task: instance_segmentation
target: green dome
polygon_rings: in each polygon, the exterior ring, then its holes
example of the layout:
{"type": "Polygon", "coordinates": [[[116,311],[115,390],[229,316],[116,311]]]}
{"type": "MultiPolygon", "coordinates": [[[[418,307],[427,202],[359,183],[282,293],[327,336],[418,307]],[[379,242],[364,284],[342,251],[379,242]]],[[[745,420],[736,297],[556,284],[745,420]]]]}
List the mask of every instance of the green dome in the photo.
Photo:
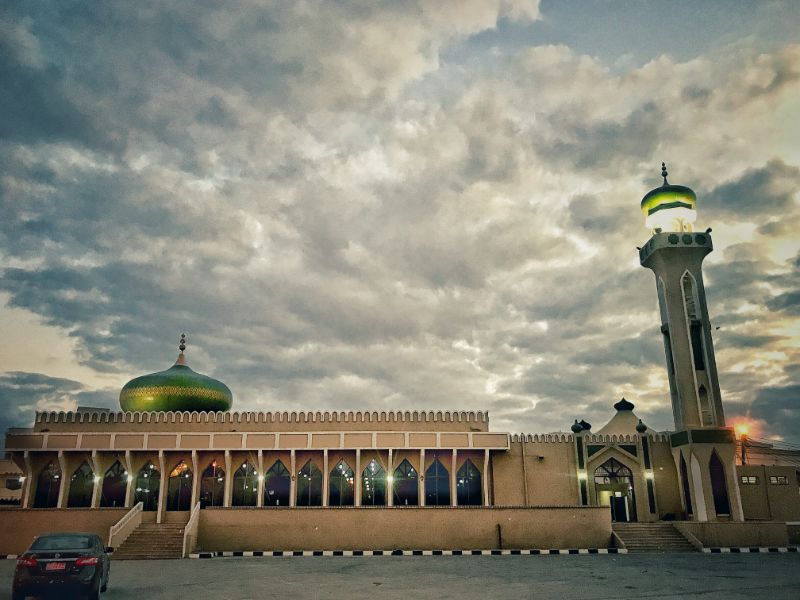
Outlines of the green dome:
{"type": "Polygon", "coordinates": [[[194,371],[186,364],[184,355],[185,339],[181,339],[181,351],[175,364],[167,370],[138,377],[130,381],[122,388],[119,399],[122,410],[127,412],[136,411],[167,411],[212,412],[229,410],[232,405],[232,394],[229,388],[222,382],[194,371]]]}

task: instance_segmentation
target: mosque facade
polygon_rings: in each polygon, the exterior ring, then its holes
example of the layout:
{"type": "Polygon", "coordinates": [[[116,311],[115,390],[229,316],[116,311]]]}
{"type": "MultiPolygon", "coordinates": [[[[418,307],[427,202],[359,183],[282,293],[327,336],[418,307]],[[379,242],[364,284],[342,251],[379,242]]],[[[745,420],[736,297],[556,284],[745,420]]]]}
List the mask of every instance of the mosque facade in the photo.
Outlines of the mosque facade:
{"type": "Polygon", "coordinates": [[[703,258],[713,249],[710,231],[694,232],[697,198],[690,188],[668,184],[665,167],[663,185],[646,194],[640,205],[653,236],[639,249],[641,266],[654,271],[675,430],[655,432],[636,415],[633,403],[621,398],[610,421],[594,433],[587,422],[575,420],[570,432],[532,435],[491,431],[487,412],[231,412],[233,397],[226,384],[193,371],[187,363],[183,336],[176,364],[167,370],[133,379],[120,391],[121,412],[85,409],[67,413],[37,413],[32,427],[7,431],[4,444],[18,499],[0,505],[0,527],[11,534],[0,541],[0,553],[19,554],[38,532],[57,530],[90,530],[104,535],[123,557],[181,557],[199,552],[418,549],[629,548],[700,548],[714,546],[784,546],[797,541],[800,512],[800,470],[797,458],[776,452],[763,464],[747,462],[733,431],[725,421],[701,268],[703,258]]]}

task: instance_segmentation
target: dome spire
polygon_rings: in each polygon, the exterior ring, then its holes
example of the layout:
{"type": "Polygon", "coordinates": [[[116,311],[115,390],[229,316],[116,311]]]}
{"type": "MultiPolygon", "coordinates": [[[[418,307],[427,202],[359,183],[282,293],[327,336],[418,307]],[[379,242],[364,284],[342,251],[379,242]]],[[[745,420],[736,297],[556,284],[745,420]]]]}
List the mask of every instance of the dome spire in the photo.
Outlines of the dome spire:
{"type": "Polygon", "coordinates": [[[664,161],[661,164],[661,174],[664,180],[663,186],[669,185],[668,181],[667,180],[668,172],[664,161]]]}
{"type": "Polygon", "coordinates": [[[184,352],[186,348],[186,334],[182,332],[179,347],[180,352],[176,361],[174,365],[179,365],[186,366],[186,361],[185,357],[184,352]]]}

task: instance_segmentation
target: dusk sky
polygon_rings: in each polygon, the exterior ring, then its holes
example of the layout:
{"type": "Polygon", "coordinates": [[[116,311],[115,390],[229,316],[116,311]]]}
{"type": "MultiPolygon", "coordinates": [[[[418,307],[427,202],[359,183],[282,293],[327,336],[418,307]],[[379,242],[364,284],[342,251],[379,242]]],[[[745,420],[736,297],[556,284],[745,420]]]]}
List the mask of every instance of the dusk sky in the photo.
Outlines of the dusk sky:
{"type": "Polygon", "coordinates": [[[712,227],[715,250],[705,261],[705,279],[726,417],[753,419],[757,435],[800,444],[800,3],[793,1],[458,1],[92,2],[4,1],[0,16],[0,428],[31,425],[35,410],[74,410],[78,405],[118,409],[119,388],[132,377],[167,368],[175,361],[180,333],[188,334],[187,362],[197,371],[222,379],[234,393],[234,411],[487,410],[494,430],[531,433],[567,430],[576,417],[602,427],[623,395],[651,428],[673,427],[653,272],[639,266],[637,248],[650,237],[638,204],[648,190],[661,184],[660,162],[667,162],[671,183],[688,185],[698,193],[698,230],[712,227]]]}

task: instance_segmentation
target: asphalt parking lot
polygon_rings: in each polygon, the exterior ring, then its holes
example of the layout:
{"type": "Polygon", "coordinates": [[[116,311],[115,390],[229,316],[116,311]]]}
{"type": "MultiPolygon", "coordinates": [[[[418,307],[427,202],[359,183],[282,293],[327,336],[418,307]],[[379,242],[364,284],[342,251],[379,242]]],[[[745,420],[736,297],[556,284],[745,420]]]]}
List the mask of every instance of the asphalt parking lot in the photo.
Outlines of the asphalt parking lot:
{"type": "MultiPolygon", "coordinates": [[[[571,598],[587,600],[630,598],[676,598],[730,599],[768,596],[771,600],[800,598],[800,554],[705,555],[699,554],[641,555],[548,556],[364,557],[221,558],[206,560],[154,561],[116,561],[112,563],[111,584],[106,599],[206,600],[296,599],[300,600],[423,599],[553,599],[571,598]]],[[[14,560],[0,563],[0,600],[9,599],[14,560]]]]}

